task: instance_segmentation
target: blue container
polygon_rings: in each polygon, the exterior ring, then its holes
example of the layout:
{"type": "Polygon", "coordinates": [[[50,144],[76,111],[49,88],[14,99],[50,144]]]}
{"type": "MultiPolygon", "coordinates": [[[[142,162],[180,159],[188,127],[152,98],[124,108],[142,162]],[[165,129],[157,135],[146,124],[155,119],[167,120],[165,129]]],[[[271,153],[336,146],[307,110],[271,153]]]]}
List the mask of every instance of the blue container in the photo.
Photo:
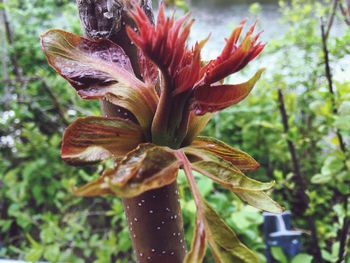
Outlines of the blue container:
{"type": "Polygon", "coordinates": [[[301,238],[301,232],[299,231],[292,230],[291,215],[290,211],[286,211],[280,214],[276,214],[265,212],[263,213],[264,219],[263,232],[264,230],[264,236],[267,248],[266,249],[266,257],[268,263],[273,263],[278,262],[273,259],[271,253],[271,247],[277,246],[282,248],[283,251],[288,258],[292,258],[299,253],[301,245],[300,236],[301,238]]]}

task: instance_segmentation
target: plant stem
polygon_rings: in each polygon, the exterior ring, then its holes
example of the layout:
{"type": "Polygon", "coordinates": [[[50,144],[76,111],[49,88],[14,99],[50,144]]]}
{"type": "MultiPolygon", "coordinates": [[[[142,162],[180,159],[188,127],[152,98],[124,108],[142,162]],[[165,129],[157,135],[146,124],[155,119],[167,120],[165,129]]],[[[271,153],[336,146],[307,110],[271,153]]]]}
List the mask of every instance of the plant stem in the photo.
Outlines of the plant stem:
{"type": "MultiPolygon", "coordinates": [[[[297,153],[295,145],[290,139],[287,139],[288,148],[292,159],[292,162],[296,184],[299,189],[298,196],[301,200],[306,209],[309,205],[309,199],[306,193],[307,189],[301,170],[300,166],[300,162],[297,153]]],[[[319,246],[318,239],[316,224],[314,218],[310,215],[305,215],[307,221],[310,228],[312,241],[311,239],[312,247],[313,251],[312,252],[315,258],[315,262],[321,263],[324,262],[322,258],[321,251],[319,246]]],[[[283,93],[281,89],[278,89],[278,94],[279,108],[281,116],[285,134],[288,134],[289,131],[288,116],[285,106],[285,103],[283,93]]]]}
{"type": "MultiPolygon", "coordinates": [[[[181,263],[185,256],[186,250],[181,210],[176,182],[167,186],[146,192],[136,197],[123,200],[126,216],[128,223],[134,250],[138,262],[159,263],[159,262],[174,263],[181,263]]],[[[134,26],[131,20],[124,11],[122,12],[114,12],[114,14],[123,16],[111,18],[120,22],[121,27],[110,23],[114,28],[106,31],[112,31],[108,38],[123,48],[130,59],[135,73],[140,79],[141,77],[137,59],[137,49],[131,42],[126,34],[125,25],[129,25],[134,26]]],[[[77,2],[81,20],[85,31],[92,31],[99,36],[96,20],[102,20],[106,19],[102,12],[106,12],[107,0],[99,1],[86,1],[78,0],[77,2]]],[[[101,105],[104,115],[109,116],[121,116],[119,107],[102,100],[101,105]]],[[[151,0],[143,0],[140,5],[146,9],[147,13],[152,21],[151,0]]],[[[108,22],[98,21],[102,24],[108,24],[108,22]]],[[[86,35],[90,36],[94,34],[87,33],[86,35]]]]}

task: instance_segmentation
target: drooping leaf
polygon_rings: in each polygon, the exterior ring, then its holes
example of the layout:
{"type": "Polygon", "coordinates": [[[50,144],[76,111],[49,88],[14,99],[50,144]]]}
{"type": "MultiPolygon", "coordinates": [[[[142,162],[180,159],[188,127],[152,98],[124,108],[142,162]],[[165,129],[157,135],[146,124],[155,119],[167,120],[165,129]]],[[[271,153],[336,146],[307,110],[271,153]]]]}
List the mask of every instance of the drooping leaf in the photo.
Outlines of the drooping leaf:
{"type": "Polygon", "coordinates": [[[108,170],[100,178],[81,187],[76,190],[74,194],[81,196],[92,196],[99,195],[102,190],[105,191],[108,189],[108,193],[112,193],[117,196],[124,198],[131,198],[139,195],[144,192],[170,184],[176,180],[177,174],[180,164],[172,150],[166,147],[162,147],[149,144],[142,144],[137,148],[131,152],[122,160],[116,165],[115,169],[108,170]]]}
{"type": "Polygon", "coordinates": [[[250,155],[242,151],[232,147],[228,145],[223,142],[213,138],[205,137],[197,137],[192,143],[190,147],[193,148],[208,151],[218,156],[231,163],[244,172],[254,170],[260,166],[258,162],[253,159],[250,155]]]}
{"type": "Polygon", "coordinates": [[[230,106],[238,103],[248,96],[253,87],[260,77],[264,70],[265,69],[260,69],[251,79],[246,82],[240,84],[230,85],[217,85],[205,86],[195,89],[194,94],[194,99],[192,107],[196,115],[202,115],[208,112],[213,112],[221,110],[230,106]]]}
{"type": "Polygon", "coordinates": [[[205,255],[206,249],[206,242],[205,227],[202,218],[197,218],[196,221],[195,227],[191,244],[191,248],[189,252],[187,253],[183,263],[200,263],[202,262],[205,255]]]}
{"type": "Polygon", "coordinates": [[[136,84],[141,85],[134,75],[130,60],[121,47],[108,40],[103,39],[95,41],[87,39],[71,33],[60,30],[49,30],[41,36],[41,45],[50,65],[61,75],[65,78],[77,89],[79,94],[84,98],[92,99],[102,97],[112,84],[119,82],[130,84],[133,82],[136,84]]]}
{"type": "Polygon", "coordinates": [[[279,213],[283,212],[283,208],[277,203],[268,196],[265,192],[261,191],[242,191],[244,192],[240,192],[234,193],[238,196],[244,201],[248,203],[250,205],[256,208],[273,213],[279,213]]]}
{"type": "Polygon", "coordinates": [[[111,102],[132,112],[142,127],[147,129],[150,125],[152,116],[156,109],[158,98],[154,88],[149,86],[137,79],[134,73],[129,59],[121,47],[108,40],[90,40],[71,33],[60,30],[50,30],[41,36],[41,45],[50,65],[74,87],[82,98],[87,99],[95,99],[102,98],[108,95],[111,102]]]}
{"type": "Polygon", "coordinates": [[[238,168],[227,162],[223,160],[218,159],[217,161],[202,161],[196,162],[191,164],[192,169],[206,176],[232,191],[236,192],[253,191],[259,191],[271,189],[275,182],[264,183],[254,180],[244,175],[238,168]]]}
{"type": "Polygon", "coordinates": [[[260,261],[255,254],[243,244],[240,241],[235,233],[226,224],[209,204],[203,200],[203,208],[205,221],[206,231],[211,250],[216,262],[219,263],[230,263],[234,262],[241,263],[256,263],[260,261]]]}
{"type": "MultiPolygon", "coordinates": [[[[258,259],[253,252],[249,250],[246,246],[241,243],[236,235],[206,202],[201,198],[191,170],[191,165],[185,154],[180,150],[175,154],[181,162],[186,174],[197,209],[197,224],[203,224],[205,236],[209,243],[214,257],[217,263],[230,263],[234,262],[241,263],[253,263],[258,262],[258,259]]],[[[205,242],[200,238],[202,234],[197,229],[192,244],[192,248],[187,257],[191,257],[194,259],[201,259],[203,256],[201,248],[205,246],[205,242]]],[[[202,261],[191,261],[196,263],[202,261]]]]}
{"type": "Polygon", "coordinates": [[[66,129],[63,138],[61,153],[62,158],[66,161],[74,164],[94,162],[106,159],[110,157],[115,157],[117,158],[123,156],[143,141],[143,135],[141,127],[135,124],[130,121],[118,118],[96,117],[87,117],[85,118],[79,118],[66,129]]]}

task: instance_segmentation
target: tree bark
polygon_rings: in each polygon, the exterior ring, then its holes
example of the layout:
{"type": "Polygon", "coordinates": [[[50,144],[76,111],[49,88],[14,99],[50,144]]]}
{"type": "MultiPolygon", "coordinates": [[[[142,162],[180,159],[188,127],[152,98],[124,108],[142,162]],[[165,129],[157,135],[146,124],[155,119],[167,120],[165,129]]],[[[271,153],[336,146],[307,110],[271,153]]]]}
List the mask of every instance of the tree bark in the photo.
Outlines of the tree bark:
{"type": "MultiPolygon", "coordinates": [[[[174,263],[181,263],[185,256],[186,250],[181,209],[179,201],[179,196],[176,181],[172,184],[159,189],[148,191],[134,198],[126,199],[123,200],[124,207],[134,251],[138,262],[150,262],[157,263],[161,262],[174,263]]],[[[108,0],[77,0],[77,3],[82,26],[86,36],[92,39],[103,38],[107,38],[122,47],[130,59],[136,76],[141,77],[137,59],[137,49],[128,37],[125,29],[127,25],[134,27],[132,20],[127,15],[127,7],[122,5],[126,1],[108,0]]],[[[124,109],[105,101],[101,101],[101,108],[105,116],[116,116],[130,119],[136,121],[133,115],[124,109]]],[[[143,8],[153,22],[152,1],[148,0],[142,0],[140,4],[143,8]]]]}

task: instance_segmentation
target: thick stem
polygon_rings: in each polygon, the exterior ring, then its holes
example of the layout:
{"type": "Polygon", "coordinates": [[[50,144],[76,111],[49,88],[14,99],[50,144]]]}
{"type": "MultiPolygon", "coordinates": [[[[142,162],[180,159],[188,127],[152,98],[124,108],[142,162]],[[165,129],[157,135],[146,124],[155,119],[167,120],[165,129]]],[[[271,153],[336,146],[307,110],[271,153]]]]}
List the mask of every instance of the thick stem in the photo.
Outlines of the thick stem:
{"type": "Polygon", "coordinates": [[[137,257],[137,262],[152,262],[156,263],[161,262],[174,263],[178,263],[182,262],[186,252],[183,229],[182,217],[176,181],[172,184],[162,188],[146,192],[137,197],[123,200],[125,210],[128,221],[129,227],[134,249],[137,257]]]}
{"type": "MultiPolygon", "coordinates": [[[[124,205],[134,251],[138,262],[159,263],[159,262],[174,263],[181,263],[185,256],[186,250],[181,210],[176,181],[172,184],[159,189],[148,191],[134,198],[126,199],[123,200],[124,205]]],[[[119,13],[120,4],[124,1],[109,0],[97,1],[78,0],[77,2],[82,23],[87,36],[91,37],[96,36],[108,38],[122,47],[130,59],[136,75],[141,78],[140,72],[137,59],[137,49],[131,42],[126,33],[125,26],[128,25],[134,26],[132,22],[125,12],[125,8],[119,13]],[[104,15],[107,11],[110,15],[122,17],[112,17],[111,19],[118,22],[105,21],[109,16],[104,15]],[[99,31],[98,25],[104,25],[102,35],[99,31]]],[[[109,116],[117,116],[122,117],[123,109],[105,101],[101,101],[101,105],[104,115],[109,116]]],[[[152,20],[151,5],[151,1],[147,0],[142,0],[141,5],[152,20]]]]}
{"type": "MultiPolygon", "coordinates": [[[[298,195],[302,202],[304,207],[309,207],[309,199],[306,193],[307,188],[301,172],[300,163],[294,143],[289,139],[287,139],[288,148],[292,159],[293,170],[296,183],[299,188],[298,195]]],[[[316,262],[320,263],[324,262],[322,258],[321,251],[319,246],[318,239],[316,224],[314,218],[310,215],[305,215],[311,232],[311,236],[312,252],[315,258],[316,262]]],[[[281,116],[285,134],[288,134],[289,131],[288,116],[285,106],[284,98],[282,90],[278,88],[278,94],[279,108],[281,116]]]]}

